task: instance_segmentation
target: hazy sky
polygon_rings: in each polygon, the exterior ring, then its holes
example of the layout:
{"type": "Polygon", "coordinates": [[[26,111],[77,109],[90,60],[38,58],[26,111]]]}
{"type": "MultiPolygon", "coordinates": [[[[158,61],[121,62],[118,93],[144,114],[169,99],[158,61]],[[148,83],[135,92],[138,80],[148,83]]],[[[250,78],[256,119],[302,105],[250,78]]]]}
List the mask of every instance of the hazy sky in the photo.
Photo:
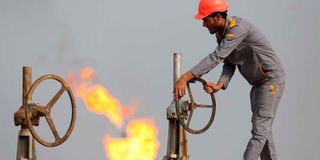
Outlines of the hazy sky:
{"type": "MultiPolygon", "coordinates": [[[[43,74],[52,73],[66,78],[68,71],[76,71],[86,66],[94,67],[97,77],[96,82],[103,85],[125,105],[133,99],[138,99],[138,106],[136,118],[153,118],[159,129],[158,138],[161,144],[157,159],[161,159],[166,154],[168,125],[166,117],[166,110],[172,99],[172,56],[174,52],[181,52],[183,57],[182,64],[183,71],[187,71],[216,47],[215,37],[209,34],[200,21],[194,19],[197,9],[198,1],[173,0],[137,0],[133,1],[99,0],[0,0],[0,70],[1,75],[0,147],[0,160],[15,160],[19,127],[14,127],[13,114],[21,106],[22,66],[32,66],[34,80],[43,74]]],[[[320,127],[319,76],[318,65],[320,45],[320,13],[319,9],[320,1],[316,0],[272,0],[266,1],[244,0],[229,0],[230,14],[240,16],[252,22],[265,33],[283,63],[287,76],[286,90],[281,101],[273,129],[280,160],[318,160],[320,156],[320,127]]],[[[228,89],[217,94],[217,112],[214,124],[206,133],[199,135],[188,135],[189,154],[195,159],[217,159],[222,160],[241,159],[250,135],[250,116],[249,95],[250,87],[237,71],[231,82],[228,89]]],[[[38,159],[92,159],[97,160],[106,159],[102,143],[103,136],[107,133],[120,137],[122,131],[117,130],[106,118],[87,111],[80,98],[76,100],[78,110],[76,126],[71,136],[66,143],[55,148],[48,148],[36,143],[38,159]]],[[[207,80],[216,81],[221,73],[221,65],[203,77],[207,80]]],[[[65,125],[61,119],[56,125],[65,125]]]]}

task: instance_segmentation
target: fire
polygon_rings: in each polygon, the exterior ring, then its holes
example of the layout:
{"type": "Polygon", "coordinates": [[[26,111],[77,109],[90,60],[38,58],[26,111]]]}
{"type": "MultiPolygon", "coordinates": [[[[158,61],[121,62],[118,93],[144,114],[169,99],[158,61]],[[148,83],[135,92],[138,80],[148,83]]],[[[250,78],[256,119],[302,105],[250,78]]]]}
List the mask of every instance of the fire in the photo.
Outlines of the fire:
{"type": "Polygon", "coordinates": [[[68,75],[69,79],[74,89],[75,87],[75,92],[76,96],[82,99],[85,105],[90,112],[94,112],[99,115],[103,115],[107,117],[116,127],[120,128],[123,124],[123,118],[121,107],[121,103],[116,98],[112,96],[106,88],[101,85],[96,84],[92,84],[90,80],[94,79],[93,78],[93,72],[92,68],[85,67],[81,72],[80,75],[83,82],[79,84],[76,81],[74,75],[70,74],[68,75]]]}
{"type": "MultiPolygon", "coordinates": [[[[108,134],[106,134],[103,140],[104,147],[106,155],[109,160],[152,160],[156,159],[158,149],[160,145],[157,139],[158,130],[156,126],[151,119],[133,119],[128,122],[125,133],[125,137],[119,138],[115,138],[108,134]]],[[[72,73],[68,73],[68,79],[69,83],[75,92],[76,96],[82,99],[88,111],[93,112],[99,115],[103,115],[106,117],[119,129],[123,126],[125,119],[134,117],[134,113],[136,108],[134,104],[131,104],[126,106],[122,106],[119,100],[112,96],[112,94],[103,86],[98,84],[94,84],[92,80],[94,76],[93,69],[88,67],[82,69],[80,73],[80,83],[77,82],[77,77],[72,73]]]]}
{"type": "Polygon", "coordinates": [[[114,138],[107,135],[104,139],[104,143],[105,149],[107,156],[110,160],[156,160],[157,151],[159,147],[159,143],[156,138],[157,138],[158,131],[154,124],[150,121],[145,119],[141,119],[139,120],[134,120],[130,121],[126,129],[126,133],[127,137],[123,138],[114,138]]]}

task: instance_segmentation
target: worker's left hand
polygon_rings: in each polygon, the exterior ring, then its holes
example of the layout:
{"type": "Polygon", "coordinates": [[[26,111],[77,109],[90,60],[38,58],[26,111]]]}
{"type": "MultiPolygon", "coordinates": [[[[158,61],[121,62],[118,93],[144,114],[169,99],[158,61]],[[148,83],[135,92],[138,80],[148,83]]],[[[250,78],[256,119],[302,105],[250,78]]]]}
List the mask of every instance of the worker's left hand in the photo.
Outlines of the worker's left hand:
{"type": "Polygon", "coordinates": [[[206,85],[203,86],[203,89],[209,94],[218,92],[223,86],[223,83],[222,82],[218,82],[217,84],[211,82],[207,82],[206,85]]]}

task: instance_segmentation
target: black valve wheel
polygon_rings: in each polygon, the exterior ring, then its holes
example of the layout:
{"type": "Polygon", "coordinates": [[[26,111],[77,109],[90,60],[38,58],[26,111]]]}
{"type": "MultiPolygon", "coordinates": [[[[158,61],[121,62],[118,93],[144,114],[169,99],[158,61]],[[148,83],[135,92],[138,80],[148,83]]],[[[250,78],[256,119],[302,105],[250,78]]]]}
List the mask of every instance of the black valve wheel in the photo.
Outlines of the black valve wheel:
{"type": "Polygon", "coordinates": [[[197,104],[194,100],[190,87],[190,83],[194,82],[195,81],[201,82],[204,86],[206,83],[206,81],[200,78],[194,78],[194,79],[190,81],[187,83],[187,87],[189,95],[189,100],[190,100],[187,107],[183,109],[182,109],[178,107],[179,105],[177,101],[175,102],[175,106],[177,117],[180,123],[184,129],[190,133],[195,134],[200,134],[208,130],[208,129],[212,124],[214,120],[215,116],[216,108],[216,103],[214,93],[210,94],[211,99],[212,103],[211,105],[197,104]],[[203,128],[199,129],[194,129],[189,127],[191,122],[194,110],[198,108],[200,108],[211,109],[211,113],[210,118],[208,122],[203,128]],[[183,111],[187,112],[187,117],[181,114],[183,113],[180,112],[185,112],[183,111]]]}
{"type": "Polygon", "coordinates": [[[54,96],[48,103],[46,106],[38,104],[33,103],[31,104],[27,104],[25,107],[25,114],[28,128],[35,139],[41,144],[48,147],[54,147],[59,145],[66,141],[71,134],[72,131],[74,127],[76,118],[76,107],[74,97],[72,92],[66,81],[61,78],[58,76],[50,74],[49,74],[42,76],[35,81],[31,86],[27,96],[28,99],[32,99],[33,94],[38,85],[42,82],[46,80],[51,79],[58,81],[61,85],[61,87],[57,93],[54,96]],[[58,100],[62,95],[65,92],[67,92],[70,99],[72,112],[71,116],[71,120],[67,131],[62,137],[58,134],[57,130],[53,122],[52,118],[50,114],[52,109],[58,100]],[[31,116],[36,112],[36,116],[44,116],[54,136],[55,140],[54,142],[48,142],[41,138],[35,131],[33,127],[33,125],[31,121],[31,116]]]}

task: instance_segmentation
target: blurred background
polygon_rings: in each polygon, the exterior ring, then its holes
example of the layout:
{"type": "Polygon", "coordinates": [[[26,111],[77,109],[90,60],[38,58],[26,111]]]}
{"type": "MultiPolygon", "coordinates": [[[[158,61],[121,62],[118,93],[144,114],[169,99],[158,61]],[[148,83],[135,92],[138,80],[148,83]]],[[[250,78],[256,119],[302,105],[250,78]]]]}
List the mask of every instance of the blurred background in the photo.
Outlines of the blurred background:
{"type": "MultiPolygon", "coordinates": [[[[75,88],[77,109],[77,121],[71,137],[63,144],[54,148],[48,148],[36,143],[38,159],[93,159],[97,160],[110,159],[104,147],[106,138],[123,138],[127,136],[126,129],[132,121],[144,119],[155,128],[156,159],[162,159],[166,153],[167,143],[168,122],[166,118],[166,109],[172,101],[173,69],[173,53],[177,52],[182,53],[182,71],[187,71],[216,48],[216,39],[202,26],[202,22],[194,19],[197,9],[198,1],[140,0],[130,1],[98,0],[0,0],[0,81],[0,100],[2,104],[0,114],[0,160],[15,160],[17,149],[17,138],[20,127],[14,126],[13,115],[22,104],[22,66],[30,66],[33,70],[33,80],[44,74],[56,74],[67,80],[72,75],[81,84],[81,71],[87,67],[91,67],[93,77],[86,81],[89,86],[102,85],[121,108],[127,109],[129,116],[123,119],[122,124],[118,126],[107,117],[89,109],[84,100],[75,88]]],[[[229,15],[237,15],[250,21],[263,31],[280,57],[287,74],[286,88],[273,127],[279,159],[288,160],[317,160],[320,155],[320,129],[319,84],[320,78],[318,69],[320,32],[316,30],[320,27],[319,8],[320,0],[287,0],[279,1],[229,0],[230,8],[229,15]]],[[[188,135],[189,153],[194,160],[207,158],[224,160],[241,158],[250,137],[250,118],[249,85],[237,71],[227,90],[216,93],[217,111],[213,126],[202,135],[188,135]]],[[[70,108],[66,95],[59,104],[67,106],[56,113],[55,124],[63,129],[68,128],[70,108]]],[[[52,96],[46,92],[57,92],[56,82],[42,85],[34,96],[40,96],[40,102],[45,104],[52,96]]],[[[202,78],[214,82],[219,79],[222,64],[202,78]]],[[[209,99],[203,91],[197,90],[194,94],[204,99],[209,99]]],[[[50,136],[51,132],[40,129],[38,134],[45,137],[50,136]]],[[[207,119],[198,117],[196,121],[207,121],[207,119]]],[[[40,126],[46,125],[46,121],[41,121],[40,126]]]]}

